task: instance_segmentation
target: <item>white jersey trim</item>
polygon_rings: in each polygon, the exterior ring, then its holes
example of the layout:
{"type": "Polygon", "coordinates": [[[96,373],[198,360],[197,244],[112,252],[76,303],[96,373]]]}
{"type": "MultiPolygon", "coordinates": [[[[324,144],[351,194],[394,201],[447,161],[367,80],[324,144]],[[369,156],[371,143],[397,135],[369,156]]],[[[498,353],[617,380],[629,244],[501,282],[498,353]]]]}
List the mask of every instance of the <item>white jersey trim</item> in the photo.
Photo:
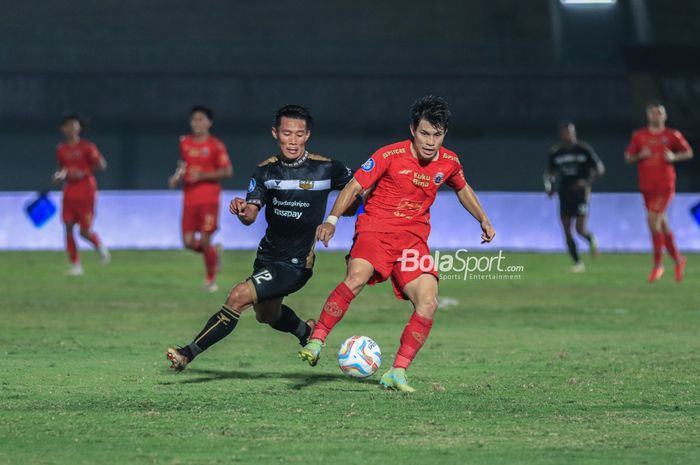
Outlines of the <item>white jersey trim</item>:
{"type": "Polygon", "coordinates": [[[269,180],[264,182],[265,188],[272,190],[308,190],[312,191],[329,190],[331,189],[331,179],[315,180],[306,180],[302,179],[300,180],[269,180]]]}

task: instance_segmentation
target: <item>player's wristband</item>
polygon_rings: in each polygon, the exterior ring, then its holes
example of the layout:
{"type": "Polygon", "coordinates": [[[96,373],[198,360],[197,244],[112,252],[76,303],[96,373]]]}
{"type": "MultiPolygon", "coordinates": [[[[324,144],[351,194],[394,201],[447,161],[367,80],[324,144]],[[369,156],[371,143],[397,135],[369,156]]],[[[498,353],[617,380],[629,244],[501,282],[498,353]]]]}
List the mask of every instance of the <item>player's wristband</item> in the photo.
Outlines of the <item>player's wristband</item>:
{"type": "Polygon", "coordinates": [[[334,215],[330,215],[326,218],[325,223],[329,223],[335,226],[336,225],[338,221],[338,217],[334,215]]]}

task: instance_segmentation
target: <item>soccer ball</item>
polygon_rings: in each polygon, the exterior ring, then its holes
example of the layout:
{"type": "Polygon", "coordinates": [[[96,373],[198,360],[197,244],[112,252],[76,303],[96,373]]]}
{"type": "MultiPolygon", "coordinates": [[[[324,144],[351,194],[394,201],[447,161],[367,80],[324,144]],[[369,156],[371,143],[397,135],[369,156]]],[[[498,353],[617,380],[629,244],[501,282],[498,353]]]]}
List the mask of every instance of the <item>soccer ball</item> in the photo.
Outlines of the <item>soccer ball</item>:
{"type": "Polygon", "coordinates": [[[370,376],[377,371],[381,364],[381,350],[374,340],[365,336],[352,336],[343,342],[338,353],[338,362],[341,369],[345,374],[351,377],[364,378],[370,376]]]}

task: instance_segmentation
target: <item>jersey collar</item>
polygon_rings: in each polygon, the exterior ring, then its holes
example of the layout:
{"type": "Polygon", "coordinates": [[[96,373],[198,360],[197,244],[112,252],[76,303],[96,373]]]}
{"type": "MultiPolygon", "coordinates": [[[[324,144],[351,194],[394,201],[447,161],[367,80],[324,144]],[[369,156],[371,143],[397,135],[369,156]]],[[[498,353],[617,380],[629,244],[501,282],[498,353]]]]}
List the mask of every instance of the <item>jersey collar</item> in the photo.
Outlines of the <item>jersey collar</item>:
{"type": "Polygon", "coordinates": [[[304,154],[300,157],[294,161],[290,162],[285,161],[283,157],[280,155],[278,155],[278,158],[281,165],[286,167],[293,168],[297,167],[301,165],[307,160],[309,156],[309,152],[305,150],[304,154]]]}

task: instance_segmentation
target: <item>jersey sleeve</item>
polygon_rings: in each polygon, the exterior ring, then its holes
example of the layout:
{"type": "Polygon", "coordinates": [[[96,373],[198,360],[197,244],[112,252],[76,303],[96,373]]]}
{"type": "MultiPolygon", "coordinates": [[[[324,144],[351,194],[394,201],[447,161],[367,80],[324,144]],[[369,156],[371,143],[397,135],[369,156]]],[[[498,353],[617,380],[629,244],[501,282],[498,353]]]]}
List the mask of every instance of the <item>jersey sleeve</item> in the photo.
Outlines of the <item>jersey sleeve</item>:
{"type": "Polygon", "coordinates": [[[94,143],[89,143],[87,146],[87,154],[91,167],[97,166],[100,162],[102,156],[97,147],[94,143]]]}
{"type": "Polygon", "coordinates": [[[266,204],[267,188],[265,185],[265,177],[263,168],[257,168],[251,177],[247,191],[246,200],[249,203],[256,205],[261,208],[266,204]]]}
{"type": "Polygon", "coordinates": [[[634,155],[638,154],[641,150],[638,133],[636,132],[632,134],[629,144],[625,151],[625,152],[631,154],[629,155],[634,155]]]}
{"type": "Polygon", "coordinates": [[[217,151],[215,163],[219,169],[223,168],[227,168],[231,166],[231,162],[226,146],[221,141],[217,141],[216,146],[217,151]]]}
{"type": "Polygon", "coordinates": [[[450,176],[446,179],[445,184],[447,185],[456,191],[463,189],[467,184],[464,174],[462,166],[458,164],[456,168],[450,176]]]}
{"type": "Polygon", "coordinates": [[[376,152],[355,172],[354,177],[362,187],[365,190],[374,185],[384,174],[387,170],[390,164],[391,157],[387,159],[382,156],[383,151],[385,150],[381,149],[376,152]]]}
{"type": "Polygon", "coordinates": [[[683,135],[680,131],[675,130],[671,133],[673,134],[673,140],[670,148],[674,152],[678,153],[679,152],[686,152],[692,150],[689,144],[683,135]]]}
{"type": "Polygon", "coordinates": [[[340,190],[352,179],[353,175],[352,170],[348,167],[342,163],[336,160],[332,160],[331,177],[331,190],[340,190]]]}

